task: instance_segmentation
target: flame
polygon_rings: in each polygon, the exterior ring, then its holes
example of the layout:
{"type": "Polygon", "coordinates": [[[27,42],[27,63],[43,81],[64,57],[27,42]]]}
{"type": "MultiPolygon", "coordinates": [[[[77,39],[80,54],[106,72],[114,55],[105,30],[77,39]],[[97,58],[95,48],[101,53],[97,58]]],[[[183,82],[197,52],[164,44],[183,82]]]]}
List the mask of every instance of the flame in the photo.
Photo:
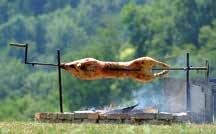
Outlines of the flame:
{"type": "Polygon", "coordinates": [[[146,113],[158,113],[159,111],[157,108],[153,107],[147,107],[149,108],[145,108],[143,111],[146,113]]]}

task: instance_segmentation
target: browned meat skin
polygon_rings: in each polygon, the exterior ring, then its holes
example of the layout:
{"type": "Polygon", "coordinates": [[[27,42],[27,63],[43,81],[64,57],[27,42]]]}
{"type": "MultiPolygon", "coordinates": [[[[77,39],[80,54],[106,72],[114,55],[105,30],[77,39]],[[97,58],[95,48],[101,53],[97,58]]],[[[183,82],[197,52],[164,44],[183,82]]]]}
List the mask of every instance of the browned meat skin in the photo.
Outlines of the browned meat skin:
{"type": "Polygon", "coordinates": [[[168,70],[164,70],[160,72],[153,74],[151,72],[153,66],[161,66],[166,69],[170,66],[166,64],[153,59],[154,58],[146,57],[142,57],[140,58],[126,62],[109,62],[101,61],[91,58],[87,58],[67,63],[61,64],[62,68],[66,70],[72,74],[72,75],[81,79],[88,80],[92,80],[105,78],[109,78],[122,77],[122,78],[129,77],[142,82],[147,82],[151,81],[157,77],[164,75],[168,73],[168,70]]]}

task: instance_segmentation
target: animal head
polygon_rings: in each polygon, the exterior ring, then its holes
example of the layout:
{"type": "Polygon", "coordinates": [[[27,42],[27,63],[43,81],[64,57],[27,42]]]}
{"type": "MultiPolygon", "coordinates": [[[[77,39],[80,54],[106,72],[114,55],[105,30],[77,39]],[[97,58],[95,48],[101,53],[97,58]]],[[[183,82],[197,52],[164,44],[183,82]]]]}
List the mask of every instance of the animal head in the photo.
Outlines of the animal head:
{"type": "Polygon", "coordinates": [[[68,71],[73,75],[76,77],[80,78],[81,79],[91,80],[93,76],[97,75],[96,74],[100,69],[99,63],[96,59],[90,58],[85,58],[85,59],[73,61],[73,62],[66,63],[61,65],[62,68],[68,71]]]}

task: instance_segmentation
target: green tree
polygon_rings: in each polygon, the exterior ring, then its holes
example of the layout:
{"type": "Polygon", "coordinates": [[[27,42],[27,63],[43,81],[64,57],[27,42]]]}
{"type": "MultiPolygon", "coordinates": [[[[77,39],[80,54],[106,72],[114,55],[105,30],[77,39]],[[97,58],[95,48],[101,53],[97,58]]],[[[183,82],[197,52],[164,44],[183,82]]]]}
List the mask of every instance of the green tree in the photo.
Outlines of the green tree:
{"type": "Polygon", "coordinates": [[[155,56],[159,55],[163,55],[170,51],[170,46],[172,46],[173,42],[173,38],[174,38],[172,34],[174,30],[173,28],[174,26],[174,15],[171,11],[176,7],[171,4],[170,2],[168,6],[165,1],[161,0],[159,1],[153,1],[147,4],[143,5],[136,5],[133,3],[131,3],[124,7],[122,11],[122,18],[124,23],[129,31],[129,41],[133,44],[137,51],[136,56],[137,57],[148,55],[152,55],[155,56]],[[154,51],[154,48],[158,48],[156,47],[161,48],[154,51]]]}

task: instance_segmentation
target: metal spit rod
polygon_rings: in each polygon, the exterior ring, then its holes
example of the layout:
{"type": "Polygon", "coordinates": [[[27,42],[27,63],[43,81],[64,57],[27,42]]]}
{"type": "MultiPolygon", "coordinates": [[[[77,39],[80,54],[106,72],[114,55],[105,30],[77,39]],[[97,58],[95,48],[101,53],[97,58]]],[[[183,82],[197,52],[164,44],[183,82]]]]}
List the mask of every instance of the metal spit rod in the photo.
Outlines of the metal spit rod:
{"type": "Polygon", "coordinates": [[[151,70],[186,70],[184,71],[189,70],[207,70],[207,67],[188,67],[190,68],[184,67],[186,68],[181,67],[177,67],[175,68],[154,68],[151,70]]]}
{"type": "Polygon", "coordinates": [[[28,44],[24,44],[14,43],[10,43],[11,46],[20,47],[24,47],[25,49],[25,55],[24,60],[25,64],[31,64],[32,66],[37,65],[41,65],[44,66],[42,65],[47,66],[58,66],[58,64],[49,63],[45,63],[33,62],[28,62],[28,44]]]}
{"type": "MultiPolygon", "coordinates": [[[[19,47],[25,47],[25,64],[30,64],[34,66],[34,65],[38,65],[51,66],[59,66],[58,64],[46,63],[33,62],[29,62],[27,61],[28,59],[27,60],[28,54],[28,44],[27,44],[12,43],[9,45],[19,47]]],[[[166,68],[152,68],[152,70],[171,70],[169,71],[174,70],[186,70],[184,71],[191,70],[208,70],[208,67],[193,67],[189,66],[191,67],[182,67],[166,68]]],[[[121,70],[130,71],[140,71],[138,70],[131,70],[123,69],[121,70]]],[[[122,69],[116,69],[117,71],[122,69]]],[[[114,70],[113,68],[112,70],[114,70]]]]}

